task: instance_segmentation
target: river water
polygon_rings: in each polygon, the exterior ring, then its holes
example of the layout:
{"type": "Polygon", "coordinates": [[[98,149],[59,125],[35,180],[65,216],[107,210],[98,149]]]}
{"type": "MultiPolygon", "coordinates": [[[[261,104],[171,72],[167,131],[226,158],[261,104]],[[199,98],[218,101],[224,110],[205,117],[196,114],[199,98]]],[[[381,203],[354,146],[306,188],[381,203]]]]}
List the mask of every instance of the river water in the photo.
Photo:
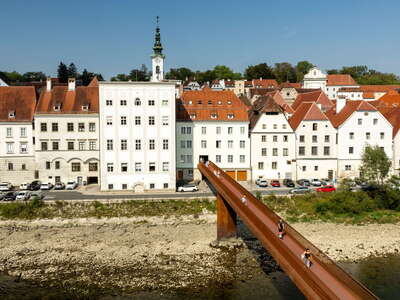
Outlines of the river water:
{"type": "MultiPolygon", "coordinates": [[[[140,299],[150,300],[159,299],[166,299],[170,300],[183,299],[205,299],[209,300],[220,299],[226,300],[257,299],[306,299],[286,275],[282,272],[275,272],[267,274],[259,270],[255,270],[253,277],[248,280],[228,282],[223,285],[210,283],[208,287],[197,290],[182,290],[166,293],[158,290],[141,292],[130,294],[124,294],[113,291],[102,293],[102,295],[96,295],[84,297],[83,299],[117,300],[140,299]]],[[[372,258],[357,262],[344,262],[338,264],[365,285],[379,297],[382,299],[400,299],[400,255],[391,255],[383,258],[372,258]]],[[[7,288],[7,283],[15,280],[0,275],[0,299],[70,299],[70,296],[66,298],[61,291],[40,288],[33,286],[23,286],[16,284],[11,288],[7,288]],[[28,292],[21,294],[21,289],[26,289],[28,292]],[[14,290],[18,295],[12,296],[14,290]]]]}

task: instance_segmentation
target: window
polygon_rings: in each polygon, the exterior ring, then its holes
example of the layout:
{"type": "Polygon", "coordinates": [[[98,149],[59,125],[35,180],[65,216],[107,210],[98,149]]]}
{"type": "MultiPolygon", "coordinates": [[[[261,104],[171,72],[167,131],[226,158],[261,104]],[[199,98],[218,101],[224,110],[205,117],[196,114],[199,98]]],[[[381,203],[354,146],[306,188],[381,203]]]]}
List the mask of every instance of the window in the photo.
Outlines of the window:
{"type": "Polygon", "coordinates": [[[111,139],[107,140],[107,149],[108,151],[112,151],[113,149],[113,141],[114,140],[111,139]]]}
{"type": "Polygon", "coordinates": [[[92,172],[98,171],[98,163],[96,162],[89,162],[89,171],[92,172]]]}
{"type": "Polygon", "coordinates": [[[267,156],[267,148],[261,148],[261,156],[267,156]]]}
{"type": "Polygon", "coordinates": [[[283,137],[283,142],[288,142],[288,137],[289,136],[285,135],[283,137]]]}
{"type": "Polygon", "coordinates": [[[325,146],[324,149],[324,155],[330,155],[330,147],[325,146]]]}
{"type": "Polygon", "coordinates": [[[112,104],[112,100],[106,100],[106,106],[112,106],[113,102],[112,104]]]}
{"type": "Polygon", "coordinates": [[[262,129],[266,129],[267,127],[267,125],[266,124],[262,124],[262,129]]]}
{"type": "Polygon", "coordinates": [[[245,147],[245,141],[241,140],[240,143],[240,148],[244,149],[245,147]]]}
{"type": "Polygon", "coordinates": [[[318,147],[314,146],[312,147],[311,148],[311,154],[314,155],[318,155],[318,147]]]}
{"type": "Polygon", "coordinates": [[[305,148],[306,147],[303,146],[299,147],[299,154],[298,152],[299,156],[304,156],[305,154],[305,148]]]}
{"type": "Polygon", "coordinates": [[[136,141],[135,139],[135,150],[141,150],[141,140],[137,139],[136,141]]]}
{"type": "Polygon", "coordinates": [[[204,148],[202,149],[207,148],[207,141],[206,140],[202,140],[201,143],[201,148],[204,148]]]}
{"type": "Polygon", "coordinates": [[[221,134],[221,127],[217,126],[219,127],[216,127],[216,134],[221,134]]]}
{"type": "Polygon", "coordinates": [[[370,138],[370,132],[367,132],[366,135],[366,139],[369,140],[370,138]]]}
{"type": "Polygon", "coordinates": [[[128,164],[126,163],[121,163],[121,172],[127,172],[128,170],[128,164]]]}
{"type": "Polygon", "coordinates": [[[181,139],[180,144],[182,149],[186,148],[186,141],[182,140],[181,139]]]}
{"type": "Polygon", "coordinates": [[[113,172],[114,170],[114,168],[113,163],[107,163],[107,172],[113,172]]]}
{"type": "Polygon", "coordinates": [[[153,116],[149,116],[149,125],[155,125],[155,117],[153,116]]]}
{"type": "Polygon", "coordinates": [[[215,113],[211,113],[211,118],[213,119],[215,119],[219,116],[215,113]]]}
{"type": "Polygon", "coordinates": [[[168,150],[169,148],[169,140],[167,139],[163,139],[163,150],[168,150]]]}
{"type": "Polygon", "coordinates": [[[245,134],[245,128],[246,127],[242,126],[240,128],[240,134],[245,134]]]}
{"type": "Polygon", "coordinates": [[[216,148],[221,148],[221,140],[217,140],[216,143],[216,148]]]}
{"type": "Polygon", "coordinates": [[[40,124],[41,130],[42,132],[46,132],[47,130],[47,123],[42,123],[40,124]]]}
{"type": "Polygon", "coordinates": [[[135,125],[141,125],[141,117],[139,116],[135,116],[135,125]]]}
{"type": "Polygon", "coordinates": [[[169,162],[163,162],[162,165],[162,169],[164,172],[168,172],[169,170],[169,162]]]}
{"type": "Polygon", "coordinates": [[[154,183],[150,183],[149,186],[150,189],[155,189],[155,184],[154,183]]]}
{"type": "Polygon", "coordinates": [[[276,148],[271,149],[273,150],[272,156],[273,155],[274,156],[278,156],[278,149],[276,148]]]}
{"type": "Polygon", "coordinates": [[[228,140],[228,148],[233,148],[233,140],[228,140]]]}
{"type": "Polygon", "coordinates": [[[58,123],[52,123],[52,131],[54,132],[58,132],[58,123]]]}
{"type": "Polygon", "coordinates": [[[314,166],[314,171],[318,171],[318,166],[314,166]]]}
{"type": "Polygon", "coordinates": [[[8,170],[11,171],[15,168],[13,168],[13,163],[8,163],[8,170]]]}
{"type": "Polygon", "coordinates": [[[273,129],[277,129],[277,124],[273,124],[273,129]]]}
{"type": "Polygon", "coordinates": [[[233,127],[228,127],[228,134],[233,134],[233,127]]]}
{"type": "Polygon", "coordinates": [[[151,106],[155,106],[155,100],[148,100],[148,105],[151,106]]]}
{"type": "Polygon", "coordinates": [[[283,124],[282,127],[284,129],[288,128],[287,127],[287,124],[283,124]]]}
{"type": "Polygon", "coordinates": [[[20,130],[20,137],[27,137],[27,131],[25,127],[21,127],[20,130]]]}
{"type": "Polygon", "coordinates": [[[302,166],[302,171],[306,171],[306,166],[302,166]]]}
{"type": "Polygon", "coordinates": [[[60,161],[55,161],[55,169],[60,169],[60,161]]]}
{"type": "Polygon", "coordinates": [[[112,125],[113,124],[113,120],[111,116],[107,116],[106,119],[106,124],[108,125],[112,125]]]}
{"type": "Polygon", "coordinates": [[[167,106],[169,101],[167,99],[163,99],[162,101],[162,105],[165,106],[167,106]]]}
{"type": "Polygon", "coordinates": [[[169,124],[169,116],[162,116],[162,125],[164,126],[168,126],[169,124]]]}
{"type": "Polygon", "coordinates": [[[345,165],[345,170],[347,171],[351,171],[351,165],[345,165]]]}
{"type": "Polygon", "coordinates": [[[228,163],[233,163],[233,155],[228,155],[228,163]]]}
{"type": "Polygon", "coordinates": [[[381,132],[380,135],[380,139],[384,139],[384,132],[381,132]]]}
{"type": "Polygon", "coordinates": [[[317,143],[317,136],[315,135],[312,136],[312,141],[313,143],[317,143]]]}
{"type": "Polygon", "coordinates": [[[358,125],[362,125],[362,119],[360,117],[358,120],[358,125]]]}
{"type": "Polygon", "coordinates": [[[206,127],[201,127],[201,132],[202,134],[206,134],[206,127]]]}
{"type": "Polygon", "coordinates": [[[163,186],[164,189],[168,189],[169,188],[169,184],[168,183],[164,183],[163,186]]]}
{"type": "Polygon", "coordinates": [[[67,131],[69,132],[73,132],[74,130],[74,124],[72,123],[67,123],[67,131]]]}
{"type": "Polygon", "coordinates": [[[192,155],[186,155],[186,162],[188,163],[192,163],[192,155]]]}
{"type": "Polygon", "coordinates": [[[21,144],[20,142],[20,153],[24,154],[28,152],[27,144],[26,142],[22,142],[21,144]]]}
{"type": "Polygon", "coordinates": [[[312,130],[315,131],[317,130],[317,123],[313,123],[312,126],[312,130]]]}
{"type": "Polygon", "coordinates": [[[126,139],[122,139],[121,142],[121,150],[127,150],[127,140],[126,139]]]}
{"type": "Polygon", "coordinates": [[[277,142],[278,140],[277,136],[275,134],[273,137],[273,142],[277,142]]]}
{"type": "Polygon", "coordinates": [[[304,143],[305,140],[305,136],[304,135],[300,135],[299,138],[299,142],[304,143]]]}
{"type": "Polygon", "coordinates": [[[141,100],[138,98],[136,98],[135,101],[135,106],[140,106],[141,104],[141,100]]]}
{"type": "Polygon", "coordinates": [[[141,172],[142,170],[142,164],[140,162],[136,162],[135,165],[135,172],[141,172]]]}
{"type": "Polygon", "coordinates": [[[353,147],[349,147],[349,154],[353,154],[354,152],[354,148],[353,147]]]}
{"type": "Polygon", "coordinates": [[[149,150],[155,150],[155,140],[154,139],[150,139],[149,142],[149,150]]]}
{"type": "Polygon", "coordinates": [[[288,148],[283,148],[283,156],[288,156],[288,148]]]}
{"type": "Polygon", "coordinates": [[[187,141],[186,142],[186,148],[191,149],[192,147],[192,142],[193,141],[189,140],[187,141]]]}
{"type": "Polygon", "coordinates": [[[149,172],[155,172],[155,168],[156,170],[155,166],[155,162],[150,162],[149,165],[149,172]]]}
{"type": "Polygon", "coordinates": [[[216,155],[216,161],[217,163],[221,163],[221,155],[216,155]]]}
{"type": "Polygon", "coordinates": [[[351,132],[349,134],[349,139],[352,139],[350,140],[354,139],[354,134],[355,133],[351,132]]]}
{"type": "Polygon", "coordinates": [[[273,169],[277,169],[277,162],[272,162],[271,168],[273,169]]]}
{"type": "Polygon", "coordinates": [[[70,150],[74,150],[74,142],[73,141],[69,141],[67,144],[67,149],[70,150]]]}
{"type": "Polygon", "coordinates": [[[378,119],[373,119],[373,125],[377,125],[378,121],[378,119]]]}
{"type": "Polygon", "coordinates": [[[96,141],[89,141],[89,150],[96,150],[96,141]]]}
{"type": "Polygon", "coordinates": [[[245,155],[240,155],[239,158],[240,163],[245,163],[245,155]]]}
{"type": "Polygon", "coordinates": [[[127,184],[122,184],[122,189],[125,190],[127,189],[127,184]]]}
{"type": "Polygon", "coordinates": [[[109,190],[113,190],[113,184],[108,184],[108,188],[109,190]]]}
{"type": "Polygon", "coordinates": [[[228,119],[233,119],[234,118],[234,114],[227,114],[228,119]]]}
{"type": "Polygon", "coordinates": [[[181,134],[186,134],[186,127],[181,127],[181,134]]]}
{"type": "Polygon", "coordinates": [[[259,162],[258,164],[258,168],[259,170],[263,170],[264,168],[264,163],[263,162],[259,162]]]}
{"type": "Polygon", "coordinates": [[[83,141],[79,141],[78,144],[78,148],[80,151],[85,150],[85,142],[83,141]]]}
{"type": "Polygon", "coordinates": [[[261,138],[261,140],[262,142],[266,142],[266,135],[262,135],[261,138]]]}
{"type": "Polygon", "coordinates": [[[120,121],[121,125],[127,125],[127,117],[125,116],[121,116],[120,121]]]}
{"type": "Polygon", "coordinates": [[[330,142],[330,136],[329,135],[325,135],[324,140],[326,143],[330,142]]]}
{"type": "Polygon", "coordinates": [[[47,142],[41,142],[41,151],[47,151],[48,150],[48,146],[47,142]]]}
{"type": "Polygon", "coordinates": [[[91,122],[90,124],[89,122],[89,132],[95,132],[96,130],[96,124],[91,122]]]}
{"type": "Polygon", "coordinates": [[[126,106],[127,105],[127,101],[125,100],[120,100],[120,105],[122,106],[126,106]]]}
{"type": "Polygon", "coordinates": [[[71,163],[71,171],[74,172],[80,172],[81,168],[81,164],[77,162],[73,163],[71,163]]]}

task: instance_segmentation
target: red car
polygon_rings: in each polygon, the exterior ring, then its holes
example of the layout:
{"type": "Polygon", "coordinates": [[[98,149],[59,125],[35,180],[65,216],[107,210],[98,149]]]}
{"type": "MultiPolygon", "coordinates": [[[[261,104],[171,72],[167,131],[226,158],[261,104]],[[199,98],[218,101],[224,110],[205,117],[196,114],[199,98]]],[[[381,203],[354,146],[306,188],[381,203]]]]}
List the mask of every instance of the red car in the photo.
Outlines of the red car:
{"type": "Polygon", "coordinates": [[[334,186],[330,185],[325,185],[327,186],[320,187],[315,190],[318,192],[332,192],[336,191],[336,188],[334,186]]]}
{"type": "Polygon", "coordinates": [[[279,181],[277,180],[272,180],[270,183],[272,187],[280,187],[281,186],[279,181]]]}

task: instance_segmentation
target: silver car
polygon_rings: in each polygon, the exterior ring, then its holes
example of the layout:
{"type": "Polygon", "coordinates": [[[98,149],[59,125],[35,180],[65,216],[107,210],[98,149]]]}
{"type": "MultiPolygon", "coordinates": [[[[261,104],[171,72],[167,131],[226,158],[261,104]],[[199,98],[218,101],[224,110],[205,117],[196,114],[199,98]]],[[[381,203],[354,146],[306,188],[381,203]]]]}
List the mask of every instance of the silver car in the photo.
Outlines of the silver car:
{"type": "Polygon", "coordinates": [[[199,190],[197,186],[193,184],[187,184],[189,185],[185,185],[178,187],[178,192],[195,192],[199,190]]]}
{"type": "Polygon", "coordinates": [[[16,196],[16,200],[29,200],[31,193],[28,191],[21,191],[19,192],[18,192],[16,196]]]}

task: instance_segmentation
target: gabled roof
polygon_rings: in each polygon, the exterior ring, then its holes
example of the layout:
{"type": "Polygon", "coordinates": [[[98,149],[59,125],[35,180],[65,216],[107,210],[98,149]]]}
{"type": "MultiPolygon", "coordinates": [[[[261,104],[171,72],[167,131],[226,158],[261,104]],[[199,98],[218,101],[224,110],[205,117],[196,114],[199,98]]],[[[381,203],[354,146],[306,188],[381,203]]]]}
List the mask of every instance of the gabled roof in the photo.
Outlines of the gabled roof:
{"type": "Polygon", "coordinates": [[[0,87],[3,87],[8,86],[0,77],[0,87]]]}
{"type": "Polygon", "coordinates": [[[256,95],[262,96],[267,95],[267,94],[275,91],[275,89],[273,88],[251,88],[250,91],[250,98],[252,98],[256,95]]]}
{"type": "Polygon", "coordinates": [[[338,114],[337,112],[336,114],[336,108],[334,107],[326,113],[326,114],[335,128],[337,128],[341,125],[356,111],[378,111],[376,107],[367,102],[362,100],[358,100],[354,101],[348,100],[345,105],[338,114]]]}
{"type": "Polygon", "coordinates": [[[329,120],[327,116],[322,112],[314,102],[305,102],[300,105],[289,120],[289,123],[293,129],[294,130],[296,130],[302,121],[324,121],[329,120]]]}
{"type": "Polygon", "coordinates": [[[34,86],[12,86],[10,87],[6,86],[4,87],[0,87],[0,122],[31,122],[33,119],[36,103],[36,94],[34,86]],[[14,117],[9,117],[12,112],[14,117]]]}
{"type": "Polygon", "coordinates": [[[58,86],[54,87],[49,91],[42,89],[36,111],[37,114],[88,114],[99,113],[99,90],[98,85],[96,86],[96,80],[91,82],[87,87],[83,86],[77,86],[74,91],[69,91],[67,86],[58,86]],[[60,104],[60,109],[56,111],[53,107],[60,104]],[[88,109],[84,111],[83,106],[88,105],[88,109]]]}
{"type": "Polygon", "coordinates": [[[91,81],[88,86],[89,87],[99,87],[99,82],[97,78],[97,76],[95,76],[91,81]]]}
{"type": "Polygon", "coordinates": [[[257,99],[253,104],[252,109],[249,114],[250,122],[250,129],[254,128],[262,114],[265,113],[283,113],[284,109],[278,104],[276,102],[272,96],[270,95],[266,95],[268,96],[262,96],[257,99]]]}
{"type": "Polygon", "coordinates": [[[391,124],[393,127],[393,138],[396,136],[399,131],[400,127],[400,107],[394,107],[390,108],[380,108],[379,110],[391,124]]]}
{"type": "Polygon", "coordinates": [[[400,94],[394,91],[389,91],[388,93],[379,98],[379,102],[380,101],[384,103],[389,106],[400,106],[400,94]]]}
{"type": "Polygon", "coordinates": [[[248,107],[251,107],[252,106],[251,102],[245,95],[241,95],[240,97],[239,95],[239,98],[242,102],[243,103],[248,107]]]}
{"type": "Polygon", "coordinates": [[[331,75],[327,75],[327,86],[347,86],[345,85],[352,86],[356,86],[358,85],[352,77],[348,74],[329,74],[331,75]]]}
{"type": "Polygon", "coordinates": [[[333,102],[327,97],[325,93],[320,90],[315,90],[315,91],[304,93],[300,93],[292,105],[292,107],[295,111],[302,103],[316,102],[314,103],[321,104],[323,110],[327,110],[331,108],[333,106],[333,102]]]}
{"type": "Polygon", "coordinates": [[[209,88],[198,91],[187,91],[182,94],[181,99],[177,101],[176,121],[241,121],[243,122],[248,121],[248,107],[231,91],[214,91],[209,88]]]}

